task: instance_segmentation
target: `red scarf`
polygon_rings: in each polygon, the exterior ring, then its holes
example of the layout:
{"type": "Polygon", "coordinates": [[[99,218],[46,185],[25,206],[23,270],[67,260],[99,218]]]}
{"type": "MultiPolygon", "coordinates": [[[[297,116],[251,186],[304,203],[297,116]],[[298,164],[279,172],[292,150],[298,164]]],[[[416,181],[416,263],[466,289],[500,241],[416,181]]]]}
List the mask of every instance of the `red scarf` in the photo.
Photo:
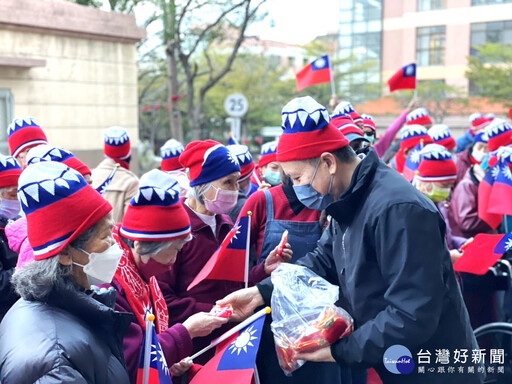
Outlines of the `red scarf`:
{"type": "Polygon", "coordinates": [[[123,254],[114,278],[120,283],[124,290],[128,301],[139,325],[145,330],[146,326],[145,321],[145,314],[149,311],[155,315],[155,328],[158,333],[164,332],[169,327],[169,317],[166,303],[155,277],[150,278],[149,284],[144,281],[139,272],[135,263],[133,255],[130,248],[121,240],[119,233],[120,223],[113,228],[113,237],[123,250],[123,254]]]}

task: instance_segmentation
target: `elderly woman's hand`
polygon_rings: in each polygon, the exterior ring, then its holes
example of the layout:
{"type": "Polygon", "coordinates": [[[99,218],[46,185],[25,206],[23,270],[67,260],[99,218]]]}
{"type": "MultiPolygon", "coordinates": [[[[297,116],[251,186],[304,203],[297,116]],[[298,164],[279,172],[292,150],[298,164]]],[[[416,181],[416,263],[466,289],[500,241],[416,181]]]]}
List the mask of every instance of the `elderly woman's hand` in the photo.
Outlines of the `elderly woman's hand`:
{"type": "Polygon", "coordinates": [[[282,253],[279,252],[279,245],[272,251],[270,253],[266,259],[264,263],[264,269],[265,273],[269,275],[276,269],[277,269],[282,262],[289,262],[292,258],[293,252],[289,243],[286,243],[285,247],[282,251],[282,253]]]}
{"type": "Polygon", "coordinates": [[[170,369],[171,372],[173,376],[177,377],[182,375],[186,372],[191,368],[193,364],[192,360],[185,358],[179,362],[172,365],[170,369]]]}
{"type": "Polygon", "coordinates": [[[187,329],[191,337],[191,338],[207,336],[213,331],[229,321],[228,319],[220,317],[214,316],[211,314],[204,312],[200,312],[191,316],[183,322],[183,326],[187,329]]]}

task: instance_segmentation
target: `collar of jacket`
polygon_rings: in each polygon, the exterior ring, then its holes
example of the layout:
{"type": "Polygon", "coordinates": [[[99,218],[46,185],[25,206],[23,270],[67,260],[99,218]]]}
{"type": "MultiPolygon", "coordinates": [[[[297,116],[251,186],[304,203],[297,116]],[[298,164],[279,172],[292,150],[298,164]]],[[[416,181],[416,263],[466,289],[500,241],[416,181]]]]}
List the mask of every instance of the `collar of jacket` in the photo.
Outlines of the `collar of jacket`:
{"type": "Polygon", "coordinates": [[[365,158],[359,163],[354,172],[348,189],[343,193],[339,199],[328,206],[326,210],[327,214],[332,216],[335,220],[341,223],[349,224],[359,209],[366,196],[365,192],[374,177],[375,173],[380,161],[376,153],[372,148],[367,153],[365,158]]]}

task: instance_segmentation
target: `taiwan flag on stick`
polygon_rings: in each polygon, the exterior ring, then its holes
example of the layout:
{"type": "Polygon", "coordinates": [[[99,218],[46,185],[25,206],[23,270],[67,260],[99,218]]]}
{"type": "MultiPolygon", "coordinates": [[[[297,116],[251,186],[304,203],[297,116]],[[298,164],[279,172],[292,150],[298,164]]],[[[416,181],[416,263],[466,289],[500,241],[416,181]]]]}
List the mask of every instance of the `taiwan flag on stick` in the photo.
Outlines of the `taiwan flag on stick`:
{"type": "Polygon", "coordinates": [[[498,228],[502,221],[502,216],[503,215],[489,212],[489,207],[492,190],[497,177],[500,171],[500,166],[501,165],[497,164],[487,172],[487,173],[480,183],[478,189],[478,217],[485,222],[494,230],[498,228]]]}
{"type": "Polygon", "coordinates": [[[512,233],[502,235],[477,234],[472,242],[467,245],[464,249],[463,255],[455,262],[454,269],[459,272],[465,272],[480,275],[486,274],[489,270],[506,252],[512,248],[512,233]]]}
{"type": "Polygon", "coordinates": [[[498,174],[494,182],[488,203],[488,212],[492,214],[507,215],[512,215],[512,164],[505,161],[501,161],[497,166],[499,170],[498,174]]]}
{"type": "Polygon", "coordinates": [[[415,62],[410,64],[403,67],[390,78],[387,82],[389,86],[390,92],[397,90],[408,89],[416,89],[416,66],[415,62]]]}
{"type": "Polygon", "coordinates": [[[402,175],[405,177],[408,182],[412,182],[417,171],[420,163],[421,159],[420,153],[423,148],[423,138],[418,145],[412,149],[407,158],[402,175]]]}
{"type": "Polygon", "coordinates": [[[318,84],[331,82],[332,78],[331,68],[330,63],[329,56],[325,55],[317,59],[300,70],[296,75],[297,87],[297,91],[299,92],[305,88],[314,85],[318,84]]]}
{"type": "Polygon", "coordinates": [[[250,237],[250,218],[253,213],[249,212],[247,216],[240,217],[223,241],[221,245],[215,252],[190,284],[186,290],[190,290],[204,280],[223,280],[245,282],[247,287],[248,277],[249,243],[250,237]]]}
{"type": "Polygon", "coordinates": [[[236,332],[230,337],[218,344],[215,356],[195,375],[189,384],[233,383],[242,384],[250,384],[253,380],[256,362],[256,357],[260,342],[265,316],[260,316],[241,329],[236,332]]]}

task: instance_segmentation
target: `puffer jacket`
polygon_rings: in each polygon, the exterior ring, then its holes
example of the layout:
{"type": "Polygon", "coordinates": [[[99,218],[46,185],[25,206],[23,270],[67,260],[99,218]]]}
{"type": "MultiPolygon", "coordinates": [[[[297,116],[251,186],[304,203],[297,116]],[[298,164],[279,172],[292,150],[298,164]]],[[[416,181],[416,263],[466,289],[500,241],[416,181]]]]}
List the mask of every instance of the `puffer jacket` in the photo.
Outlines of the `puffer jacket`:
{"type": "MultiPolygon", "coordinates": [[[[103,195],[106,200],[110,202],[113,208],[113,216],[114,222],[118,223],[122,222],[124,214],[131,200],[138,192],[139,181],[136,175],[132,172],[122,167],[119,167],[103,195]]],[[[110,176],[116,164],[114,160],[106,157],[95,169],[92,170],[92,186],[96,189],[110,176]]]]}
{"type": "MultiPolygon", "coordinates": [[[[380,161],[372,149],[355,170],[348,190],[325,210],[333,219],[320,239],[315,250],[298,260],[297,264],[305,266],[330,282],[340,287],[340,305],[354,317],[355,329],[351,335],[336,342],[331,346],[331,353],[338,364],[355,368],[375,367],[384,383],[483,383],[483,378],[478,373],[449,375],[419,374],[417,370],[405,375],[391,373],[382,363],[388,348],[398,345],[407,347],[416,363],[419,351],[428,351],[435,357],[436,349],[465,349],[478,349],[446,246],[444,220],[434,204],[397,173],[380,161]]],[[[273,287],[269,278],[257,285],[265,302],[269,304],[273,287]]]]}
{"type": "Polygon", "coordinates": [[[132,314],[116,312],[112,308],[115,301],[115,293],[113,289],[92,296],[81,291],[72,283],[68,281],[57,284],[48,297],[47,302],[29,301],[21,299],[10,309],[0,325],[0,383],[5,384],[45,384],[62,383],[85,384],[129,384],[129,378],[124,363],[122,339],[132,319],[132,314]]]}
{"type": "Polygon", "coordinates": [[[18,260],[16,264],[16,268],[19,268],[28,263],[34,260],[34,256],[33,251],[28,239],[27,230],[27,220],[25,216],[21,218],[8,224],[5,228],[5,233],[8,240],[9,248],[14,251],[18,253],[18,260]]]}
{"type": "Polygon", "coordinates": [[[11,285],[10,280],[12,276],[18,255],[8,247],[7,241],[4,230],[7,220],[4,218],[0,218],[0,321],[9,309],[16,301],[19,298],[14,291],[11,285]]]}

